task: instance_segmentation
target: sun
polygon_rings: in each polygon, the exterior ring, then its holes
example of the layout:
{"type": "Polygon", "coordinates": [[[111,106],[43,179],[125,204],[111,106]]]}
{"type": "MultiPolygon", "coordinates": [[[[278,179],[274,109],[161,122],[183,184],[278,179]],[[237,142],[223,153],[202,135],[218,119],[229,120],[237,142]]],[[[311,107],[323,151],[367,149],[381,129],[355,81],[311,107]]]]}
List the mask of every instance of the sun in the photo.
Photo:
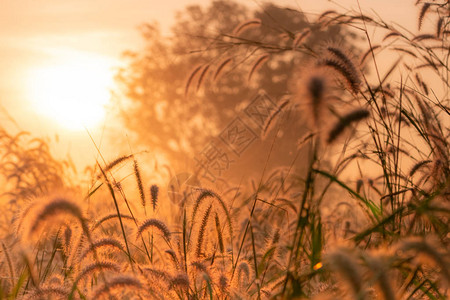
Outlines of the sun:
{"type": "Polygon", "coordinates": [[[28,88],[29,96],[33,109],[38,113],[50,119],[66,129],[76,131],[95,127],[103,122],[105,115],[105,105],[110,101],[110,89],[112,85],[112,77],[111,64],[105,59],[85,54],[74,54],[65,57],[62,61],[49,65],[46,65],[35,68],[30,71],[28,88]]]}

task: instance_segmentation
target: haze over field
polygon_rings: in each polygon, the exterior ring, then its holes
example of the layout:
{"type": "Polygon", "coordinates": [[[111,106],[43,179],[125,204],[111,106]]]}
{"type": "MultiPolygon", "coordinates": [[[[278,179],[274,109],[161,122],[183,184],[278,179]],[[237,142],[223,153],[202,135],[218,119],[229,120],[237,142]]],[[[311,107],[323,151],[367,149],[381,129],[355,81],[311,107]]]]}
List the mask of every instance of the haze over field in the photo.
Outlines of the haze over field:
{"type": "Polygon", "coordinates": [[[0,299],[313,299],[450,300],[450,0],[389,1],[381,0],[239,2],[228,0],[201,1],[97,0],[0,0],[0,299]]]}
{"type": "MultiPolygon", "coordinates": [[[[115,89],[114,74],[116,69],[123,65],[122,53],[129,50],[137,50],[144,46],[138,29],[143,23],[158,21],[164,34],[169,34],[177,11],[181,11],[185,6],[194,4],[207,5],[210,1],[176,0],[166,1],[162,4],[158,2],[137,0],[63,1],[52,0],[44,1],[11,1],[1,0],[0,16],[0,96],[3,113],[1,122],[6,126],[13,126],[6,116],[6,112],[14,119],[21,130],[30,131],[36,136],[53,138],[58,134],[58,152],[71,155],[80,167],[87,162],[92,163],[96,153],[91,141],[86,132],[85,128],[89,129],[97,142],[107,143],[102,137],[103,128],[114,128],[114,133],[123,137],[127,134],[108,111],[110,104],[110,89],[115,89]]],[[[413,27],[415,19],[407,17],[415,13],[410,1],[361,1],[361,5],[365,11],[375,10],[387,19],[402,23],[407,27],[413,27]]],[[[276,1],[279,6],[285,5],[295,8],[300,8],[311,18],[329,8],[338,9],[358,6],[355,1],[341,1],[337,4],[327,1],[276,1]]],[[[259,7],[263,2],[257,1],[246,1],[242,2],[251,7],[259,7]]]]}

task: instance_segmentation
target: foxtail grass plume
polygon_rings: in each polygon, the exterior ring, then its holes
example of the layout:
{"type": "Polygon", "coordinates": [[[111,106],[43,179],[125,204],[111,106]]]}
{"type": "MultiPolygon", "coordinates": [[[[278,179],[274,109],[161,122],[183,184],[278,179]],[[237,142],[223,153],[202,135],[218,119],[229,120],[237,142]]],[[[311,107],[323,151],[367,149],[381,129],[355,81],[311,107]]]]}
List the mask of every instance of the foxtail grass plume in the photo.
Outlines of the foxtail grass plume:
{"type": "Polygon", "coordinates": [[[52,286],[42,286],[32,291],[26,295],[23,299],[67,299],[69,293],[70,292],[63,287],[50,285],[52,286]]]}
{"type": "Polygon", "coordinates": [[[177,256],[174,250],[170,249],[169,249],[164,252],[167,254],[168,254],[171,260],[174,265],[174,267],[177,271],[179,268],[179,261],[177,256]]]}
{"type": "Polygon", "coordinates": [[[409,176],[411,177],[420,169],[433,161],[430,160],[423,160],[418,162],[410,169],[409,176]]]}
{"type": "Polygon", "coordinates": [[[308,95],[310,99],[310,105],[312,109],[313,117],[316,124],[317,124],[321,116],[321,111],[325,96],[326,84],[325,77],[315,76],[311,77],[307,83],[307,87],[308,95]]]}
{"type": "Polygon", "coordinates": [[[161,269],[156,268],[152,267],[142,266],[137,265],[138,268],[142,276],[140,276],[144,281],[145,279],[146,284],[144,288],[152,295],[152,299],[165,299],[162,295],[159,297],[155,296],[161,293],[160,292],[164,293],[168,288],[170,289],[171,274],[165,270],[167,268],[161,269]]]}
{"type": "Polygon", "coordinates": [[[66,227],[63,232],[62,241],[63,251],[67,254],[69,254],[69,250],[73,239],[73,232],[70,226],[66,226],[66,227]]]}
{"type": "Polygon", "coordinates": [[[197,85],[196,89],[197,93],[200,88],[206,76],[206,74],[207,74],[210,67],[210,65],[205,65],[201,73],[200,74],[197,84],[197,85]]]}
{"type": "Polygon", "coordinates": [[[146,200],[143,185],[141,176],[138,164],[136,160],[134,160],[134,166],[133,164],[134,170],[134,172],[138,189],[141,201],[141,204],[144,208],[146,205],[146,200]]]}
{"type": "Polygon", "coordinates": [[[440,17],[436,25],[436,36],[439,38],[441,36],[444,22],[444,17],[440,17]]]}
{"type": "Polygon", "coordinates": [[[251,269],[250,264],[246,261],[241,261],[237,267],[237,276],[238,286],[241,288],[246,288],[248,285],[250,281],[250,273],[251,269]]]}
{"type": "Polygon", "coordinates": [[[211,211],[212,205],[209,205],[202,219],[202,220],[198,234],[196,249],[196,257],[200,257],[202,255],[203,251],[202,247],[206,229],[207,227],[208,222],[210,213],[211,211]]]}
{"type": "Polygon", "coordinates": [[[293,41],[293,48],[295,48],[299,47],[302,42],[311,34],[311,29],[309,28],[307,28],[303,30],[295,35],[295,39],[293,41]]]}
{"type": "Polygon", "coordinates": [[[96,251],[101,248],[116,249],[120,251],[125,252],[125,248],[123,244],[118,240],[114,238],[110,237],[106,238],[103,238],[96,241],[95,241],[88,246],[81,255],[80,260],[84,259],[87,256],[95,251],[96,251]]]}
{"type": "MultiPolygon", "coordinates": [[[[103,169],[103,173],[105,173],[105,174],[112,170],[113,168],[128,160],[129,159],[135,157],[132,155],[123,155],[125,156],[121,156],[115,159],[106,165],[103,169]]],[[[101,172],[100,174],[97,175],[97,179],[101,178],[103,176],[101,172]]]]}
{"type": "Polygon", "coordinates": [[[105,295],[119,288],[125,288],[128,292],[133,290],[137,292],[143,288],[142,284],[139,279],[131,275],[119,275],[111,279],[108,279],[108,281],[97,289],[93,294],[91,299],[96,299],[105,295]]]}
{"type": "Polygon", "coordinates": [[[421,262],[428,262],[429,260],[433,261],[435,265],[439,267],[444,278],[448,286],[450,283],[450,262],[449,258],[448,253],[445,246],[439,245],[440,243],[437,239],[427,238],[412,237],[402,241],[398,244],[397,249],[402,252],[411,252],[416,259],[421,262]],[[429,258],[427,260],[423,258],[429,258]]]}
{"type": "Polygon", "coordinates": [[[261,135],[261,138],[264,139],[269,131],[272,124],[275,119],[288,104],[289,104],[290,100],[288,99],[284,101],[283,101],[273,113],[269,116],[265,122],[261,135]]]}
{"type": "Polygon", "coordinates": [[[150,191],[152,204],[153,211],[157,210],[156,209],[157,204],[158,200],[159,187],[157,185],[153,185],[150,187],[150,191]]]}
{"type": "Polygon", "coordinates": [[[384,41],[390,38],[397,37],[401,36],[401,33],[397,31],[394,30],[390,32],[384,36],[383,41],[384,41]]]}
{"type": "Polygon", "coordinates": [[[375,54],[375,50],[379,50],[381,47],[381,45],[373,45],[375,46],[371,46],[362,56],[361,54],[360,63],[359,61],[360,66],[364,65],[365,62],[368,57],[371,56],[373,57],[375,54]]]}
{"type": "Polygon", "coordinates": [[[225,273],[221,273],[220,277],[219,275],[218,285],[220,290],[224,293],[226,293],[228,290],[229,284],[229,280],[225,273]]]}
{"type": "Polygon", "coordinates": [[[326,18],[331,18],[330,14],[331,15],[335,15],[338,13],[334,10],[328,10],[324,12],[320,15],[319,16],[317,20],[319,22],[323,21],[326,18]]]}
{"type": "Polygon", "coordinates": [[[369,111],[365,109],[357,109],[348,113],[339,119],[332,128],[329,132],[328,135],[327,141],[328,143],[332,143],[334,141],[341,135],[343,131],[351,125],[357,122],[366,118],[370,115],[369,111]]]}
{"type": "Polygon", "coordinates": [[[206,279],[209,280],[211,279],[211,275],[210,268],[209,269],[205,262],[199,261],[193,261],[191,264],[192,267],[197,271],[206,275],[206,279]]]}
{"type": "Polygon", "coordinates": [[[49,285],[58,286],[62,286],[64,283],[64,277],[58,274],[54,274],[45,282],[49,285]]]}
{"type": "Polygon", "coordinates": [[[423,20],[431,5],[431,3],[427,2],[425,2],[424,5],[423,5],[419,15],[418,28],[420,30],[422,26],[423,22],[423,20]]]}
{"type": "Polygon", "coordinates": [[[8,249],[4,243],[5,242],[1,242],[2,249],[7,262],[10,274],[11,286],[14,286],[15,284],[14,280],[15,276],[14,266],[13,266],[10,254],[8,249]]]}
{"type": "Polygon", "coordinates": [[[239,24],[233,31],[233,35],[237,36],[247,30],[251,28],[253,28],[261,26],[262,23],[260,19],[256,18],[255,19],[247,20],[239,24]]]}
{"type": "Polygon", "coordinates": [[[195,77],[200,71],[203,67],[201,64],[200,66],[196,67],[192,72],[188,78],[186,83],[184,95],[185,95],[185,98],[188,95],[189,89],[192,84],[192,82],[195,77]]]}
{"type": "Polygon", "coordinates": [[[163,281],[169,282],[170,280],[171,275],[165,270],[167,269],[158,269],[151,267],[144,267],[138,266],[139,269],[141,273],[145,275],[147,277],[156,278],[163,281]]]}
{"type": "Polygon", "coordinates": [[[228,58],[226,59],[220,63],[215,72],[213,78],[213,79],[215,82],[220,75],[226,66],[231,62],[232,62],[232,58],[228,58]]]}
{"type": "Polygon", "coordinates": [[[339,48],[334,46],[326,47],[321,59],[317,60],[316,65],[320,67],[326,67],[331,69],[335,71],[341,75],[347,85],[349,91],[353,93],[353,94],[357,94],[359,91],[361,83],[360,74],[355,64],[348,54],[339,48]]]}
{"type": "Polygon", "coordinates": [[[327,265],[333,270],[339,274],[338,278],[341,280],[342,288],[347,287],[342,291],[345,293],[349,292],[353,295],[354,299],[359,299],[365,294],[363,277],[362,275],[362,271],[359,266],[355,255],[348,249],[340,248],[330,253],[326,254],[324,259],[327,265]]]}
{"type": "Polygon", "coordinates": [[[263,54],[257,59],[256,60],[253,65],[249,73],[248,77],[248,81],[251,81],[251,79],[253,75],[263,64],[269,60],[270,56],[269,54],[263,54]]]}
{"type": "Polygon", "coordinates": [[[85,266],[84,267],[77,275],[74,281],[74,285],[76,286],[82,279],[86,278],[91,274],[98,271],[107,270],[113,271],[118,273],[121,269],[120,265],[113,261],[99,261],[92,263],[85,266]]]}
{"type": "Polygon", "coordinates": [[[220,220],[218,215],[216,211],[215,216],[215,222],[217,235],[219,248],[220,252],[223,254],[225,250],[224,248],[224,244],[222,231],[220,223],[220,220]]]}
{"type": "Polygon", "coordinates": [[[142,233],[153,227],[154,228],[158,229],[166,240],[170,242],[171,234],[171,233],[167,226],[164,222],[157,219],[152,218],[144,221],[138,228],[137,234],[137,238],[141,237],[142,233]]]}
{"type": "Polygon", "coordinates": [[[378,291],[380,295],[383,295],[383,299],[388,300],[397,300],[396,294],[393,285],[395,281],[390,275],[389,271],[389,267],[388,263],[389,259],[386,254],[378,253],[379,254],[367,255],[365,256],[365,260],[370,270],[373,275],[373,279],[377,282],[376,286],[378,291]]]}
{"type": "Polygon", "coordinates": [[[186,274],[182,273],[179,273],[171,278],[170,286],[173,290],[173,288],[177,288],[188,289],[190,284],[189,282],[189,278],[186,274]]]}
{"type": "Polygon", "coordinates": [[[296,99],[304,113],[303,116],[313,128],[318,129],[322,128],[326,119],[327,108],[331,92],[331,81],[327,72],[324,69],[314,68],[311,71],[304,69],[305,75],[302,75],[298,83],[298,89],[296,95],[296,99]]]}
{"type": "Polygon", "coordinates": [[[67,198],[61,197],[54,197],[43,201],[33,206],[32,210],[28,214],[27,220],[24,232],[24,239],[30,239],[37,238],[41,230],[47,225],[46,228],[53,225],[60,225],[67,220],[67,216],[74,219],[78,222],[84,233],[89,239],[90,235],[90,232],[82,211],[78,204],[67,198]]]}
{"type": "Polygon", "coordinates": [[[217,201],[225,214],[228,227],[228,229],[230,237],[233,237],[233,228],[230,211],[225,202],[220,195],[213,191],[208,189],[201,189],[200,193],[196,200],[194,204],[194,206],[191,219],[195,222],[198,210],[205,199],[210,198],[217,201]]]}
{"type": "MultiPolygon", "coordinates": [[[[109,214],[105,216],[104,216],[97,221],[95,223],[92,227],[92,230],[94,230],[100,226],[105,222],[112,219],[118,218],[120,216],[116,213],[112,214],[109,214]]],[[[124,220],[129,220],[134,221],[134,218],[131,216],[123,214],[120,214],[121,219],[124,220]]]]}

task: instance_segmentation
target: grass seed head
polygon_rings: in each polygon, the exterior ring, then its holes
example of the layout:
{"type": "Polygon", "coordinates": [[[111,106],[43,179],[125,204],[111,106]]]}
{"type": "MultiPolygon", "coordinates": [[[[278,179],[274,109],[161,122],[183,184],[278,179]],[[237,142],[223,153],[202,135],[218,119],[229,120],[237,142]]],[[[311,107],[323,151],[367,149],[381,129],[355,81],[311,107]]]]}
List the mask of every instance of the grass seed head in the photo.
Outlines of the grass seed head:
{"type": "Polygon", "coordinates": [[[125,252],[125,248],[123,244],[118,240],[114,238],[108,237],[110,238],[103,238],[96,241],[95,241],[88,246],[80,256],[80,261],[89,255],[89,253],[93,253],[98,250],[102,248],[114,249],[118,249],[120,251],[125,252]]]}
{"type": "MultiPolygon", "coordinates": [[[[338,278],[342,279],[342,283],[351,293],[356,299],[361,295],[365,293],[364,290],[364,283],[361,270],[355,255],[348,249],[340,248],[326,255],[325,256],[325,260],[329,267],[333,270],[339,274],[338,278]]],[[[345,290],[342,292],[346,293],[349,291],[345,290]]]]}
{"type": "Polygon", "coordinates": [[[189,277],[184,273],[180,273],[172,277],[170,284],[171,288],[177,288],[188,289],[190,284],[189,283],[189,277]]]}
{"type": "Polygon", "coordinates": [[[67,216],[74,218],[78,222],[86,236],[90,237],[90,233],[87,224],[86,220],[79,205],[73,201],[63,197],[52,197],[34,206],[29,214],[24,235],[24,239],[36,239],[39,235],[40,231],[44,229],[44,224],[46,228],[56,225],[61,225],[67,221],[67,216]]]}
{"type": "Polygon", "coordinates": [[[98,261],[93,263],[92,263],[85,266],[77,275],[74,282],[75,285],[81,280],[86,277],[95,272],[105,270],[110,270],[116,272],[120,272],[121,268],[120,269],[120,265],[113,261],[98,261]]]}
{"type": "Polygon", "coordinates": [[[118,276],[108,279],[106,283],[100,286],[93,294],[91,299],[95,299],[104,296],[105,294],[109,294],[113,291],[119,288],[124,288],[128,291],[138,291],[143,288],[142,284],[139,279],[131,275],[118,275],[118,276]]]}
{"type": "Polygon", "coordinates": [[[357,109],[348,113],[339,119],[332,128],[329,132],[328,134],[327,143],[331,143],[337,139],[343,132],[343,131],[351,125],[357,122],[367,118],[370,114],[368,110],[364,109],[357,109]]]}
{"type": "Polygon", "coordinates": [[[149,228],[153,227],[159,230],[163,236],[167,241],[170,241],[171,237],[171,233],[169,229],[166,224],[162,221],[154,218],[152,218],[145,220],[138,228],[137,234],[137,238],[141,237],[142,233],[149,229],[149,228]]]}
{"type": "Polygon", "coordinates": [[[298,81],[296,95],[294,99],[299,105],[302,112],[302,116],[309,124],[314,129],[319,130],[323,127],[324,123],[327,119],[327,109],[330,104],[332,84],[329,74],[324,68],[313,68],[310,70],[305,69],[303,75],[301,75],[298,81]]]}
{"type": "Polygon", "coordinates": [[[158,200],[159,187],[155,184],[150,187],[151,200],[152,202],[153,211],[157,210],[156,209],[157,204],[158,200]]]}
{"type": "Polygon", "coordinates": [[[239,24],[233,31],[233,35],[238,36],[242,33],[251,28],[256,28],[260,26],[261,26],[262,22],[260,19],[256,18],[255,19],[247,20],[239,24]]]}

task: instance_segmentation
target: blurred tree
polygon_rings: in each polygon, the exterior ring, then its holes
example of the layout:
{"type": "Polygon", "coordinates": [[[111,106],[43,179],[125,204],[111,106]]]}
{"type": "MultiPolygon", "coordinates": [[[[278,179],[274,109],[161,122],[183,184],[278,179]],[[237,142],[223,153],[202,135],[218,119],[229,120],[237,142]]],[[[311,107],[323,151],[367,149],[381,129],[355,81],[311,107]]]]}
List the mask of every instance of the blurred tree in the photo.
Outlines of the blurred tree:
{"type": "Polygon", "coordinates": [[[19,210],[23,209],[24,204],[28,201],[37,196],[41,196],[57,192],[67,191],[71,188],[76,188],[72,181],[73,174],[69,171],[75,172],[75,168],[70,160],[62,161],[54,158],[50,151],[48,143],[42,139],[33,137],[27,132],[23,131],[13,134],[10,131],[0,127],[0,182],[2,185],[2,192],[0,195],[0,209],[3,213],[0,218],[0,233],[13,233],[8,228],[10,227],[14,218],[19,210]]]}
{"type": "MultiPolygon", "coordinates": [[[[157,24],[146,24],[141,28],[146,47],[141,52],[126,52],[127,66],[118,71],[117,78],[119,85],[117,96],[120,114],[125,125],[133,134],[136,142],[164,155],[173,167],[189,165],[186,161],[208,150],[209,143],[217,138],[237,116],[246,116],[244,111],[260,89],[264,90],[276,105],[280,104],[283,96],[288,95],[298,73],[299,65],[318,54],[321,45],[332,42],[352,44],[356,36],[337,26],[322,27],[318,24],[310,23],[305,15],[300,11],[267,4],[254,11],[235,2],[220,0],[211,2],[210,7],[190,6],[180,13],[169,37],[163,36],[157,24]]],[[[271,155],[271,166],[291,165],[297,149],[297,141],[304,131],[303,124],[295,109],[281,118],[282,124],[277,124],[277,146],[271,155]]],[[[231,157],[228,176],[235,170],[242,176],[260,173],[265,162],[272,142],[271,135],[262,141],[258,136],[246,151],[231,157]]],[[[258,127],[253,123],[248,126],[259,136],[258,127]]]]}

